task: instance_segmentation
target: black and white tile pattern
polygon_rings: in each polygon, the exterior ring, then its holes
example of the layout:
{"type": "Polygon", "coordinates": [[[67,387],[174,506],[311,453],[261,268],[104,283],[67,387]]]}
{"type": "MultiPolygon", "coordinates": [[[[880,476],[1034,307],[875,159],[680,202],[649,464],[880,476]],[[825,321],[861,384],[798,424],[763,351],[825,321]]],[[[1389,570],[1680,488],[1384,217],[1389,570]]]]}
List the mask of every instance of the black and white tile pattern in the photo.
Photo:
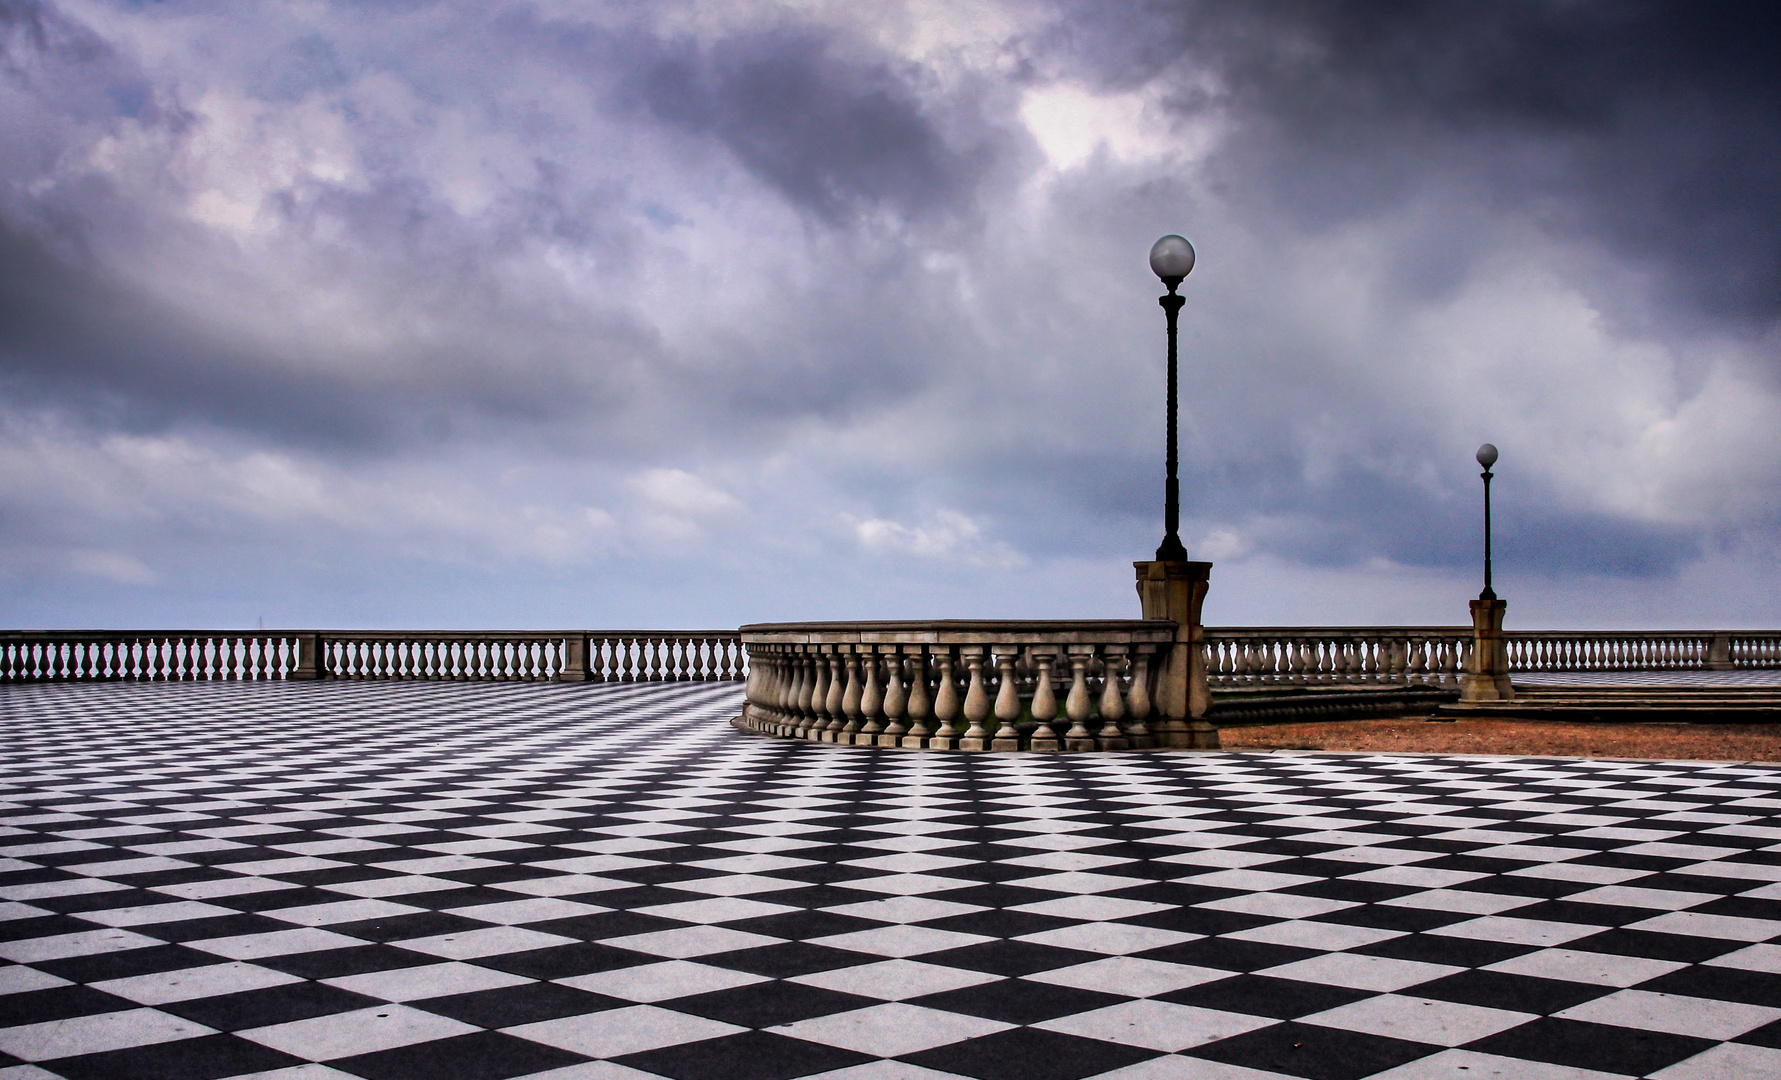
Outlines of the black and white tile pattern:
{"type": "Polygon", "coordinates": [[[1317,754],[970,755],[848,748],[744,736],[723,722],[740,706],[737,686],[271,685],[17,686],[0,691],[0,1080],[257,1077],[261,1080],[632,1080],[977,1078],[981,1080],[1358,1078],[1580,1080],[1781,1077],[1781,770],[1768,766],[1317,754]]]}

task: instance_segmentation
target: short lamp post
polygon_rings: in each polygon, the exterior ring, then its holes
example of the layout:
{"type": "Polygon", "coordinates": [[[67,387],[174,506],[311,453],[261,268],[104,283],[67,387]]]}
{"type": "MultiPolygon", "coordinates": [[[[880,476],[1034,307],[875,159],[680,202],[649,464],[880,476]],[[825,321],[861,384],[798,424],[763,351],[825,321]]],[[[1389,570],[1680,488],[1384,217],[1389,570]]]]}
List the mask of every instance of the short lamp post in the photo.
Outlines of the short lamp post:
{"type": "Polygon", "coordinates": [[[1188,558],[1179,536],[1179,502],[1177,418],[1178,410],[1177,337],[1178,314],[1186,300],[1175,292],[1195,265],[1195,252],[1189,241],[1178,235],[1170,234],[1162,237],[1153,245],[1149,257],[1150,266],[1169,291],[1158,299],[1166,314],[1167,328],[1167,438],[1165,504],[1165,536],[1156,553],[1156,560],[1184,562],[1188,558]]]}
{"type": "Polygon", "coordinates": [[[1494,445],[1487,443],[1480,446],[1474,457],[1483,469],[1484,501],[1484,586],[1478,598],[1470,603],[1474,626],[1473,643],[1460,700],[1462,705],[1513,701],[1514,693],[1509,674],[1509,656],[1502,629],[1507,603],[1498,598],[1492,586],[1491,522],[1490,498],[1491,468],[1498,460],[1498,450],[1494,445]]]}

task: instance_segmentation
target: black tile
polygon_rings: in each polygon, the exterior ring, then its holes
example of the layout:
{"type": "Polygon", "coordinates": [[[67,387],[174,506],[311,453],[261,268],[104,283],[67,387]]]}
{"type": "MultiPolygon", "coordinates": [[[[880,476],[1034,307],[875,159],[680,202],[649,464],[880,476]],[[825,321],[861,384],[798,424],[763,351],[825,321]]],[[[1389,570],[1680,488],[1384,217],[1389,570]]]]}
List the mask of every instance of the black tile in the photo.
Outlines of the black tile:
{"type": "Polygon", "coordinates": [[[1614,987],[1592,985],[1491,971],[1469,970],[1423,983],[1402,992],[1416,996],[1500,1009],[1544,1015],[1560,1011],[1614,992],[1614,987]]]}
{"type": "Polygon", "coordinates": [[[1105,958],[1100,954],[1053,947],[1027,942],[998,940],[925,955],[920,960],[925,963],[956,967],[1009,977],[1015,977],[1105,958]]]}
{"type": "Polygon", "coordinates": [[[236,1031],[345,1012],[381,1004],[381,1000],[318,983],[307,981],[160,1005],[159,1009],[221,1031],[236,1031]]]}
{"type": "Polygon", "coordinates": [[[486,929],[489,924],[476,920],[435,911],[421,911],[412,913],[326,926],[326,930],[371,942],[393,942],[486,929]]]}
{"type": "Polygon", "coordinates": [[[1110,994],[1022,979],[1002,979],[997,981],[928,995],[911,1000],[910,1004],[979,1016],[1015,1024],[1031,1024],[1061,1016],[1081,1013],[1117,1004],[1129,999],[1110,994]]]}
{"type": "Polygon", "coordinates": [[[1359,947],[1351,951],[1361,954],[1467,967],[1482,967],[1533,951],[1533,947],[1456,936],[1417,933],[1403,936],[1359,947]]]}
{"type": "Polygon", "coordinates": [[[1001,938],[1010,938],[1037,933],[1073,924],[1074,920],[1039,914],[1001,909],[991,909],[983,911],[972,912],[926,921],[920,925],[943,930],[1001,938]]]}
{"type": "Polygon", "coordinates": [[[176,943],[293,930],[292,924],[255,913],[236,914],[134,926],[130,927],[132,931],[176,943]]]}
{"type": "Polygon", "coordinates": [[[665,1006],[677,1012],[688,1013],[745,1027],[760,1029],[804,1019],[880,1004],[877,1000],[797,983],[775,980],[770,982],[743,986],[676,999],[665,1006]]]}
{"type": "Polygon", "coordinates": [[[732,929],[790,940],[800,941],[882,927],[882,922],[823,911],[809,911],[801,910],[756,917],[722,924],[732,929]]]}
{"type": "Polygon", "coordinates": [[[1275,944],[1226,938],[1206,938],[1167,946],[1137,954],[1140,958],[1240,972],[1252,972],[1319,955],[1319,951],[1275,944]]]}
{"type": "MultiPolygon", "coordinates": [[[[684,922],[628,911],[616,910],[527,924],[529,929],[590,942],[683,927],[684,922]]],[[[684,902],[695,898],[681,893],[669,902],[684,902]]],[[[614,904],[609,894],[603,894],[599,901],[601,905],[614,904]]]]}
{"type": "MultiPolygon", "coordinates": [[[[373,944],[255,959],[255,963],[261,966],[315,980],[437,963],[440,958],[382,944],[373,944]]],[[[210,963],[222,962],[219,957],[208,957],[210,963]]]]}
{"type": "Polygon", "coordinates": [[[903,1056],[897,1059],[927,1068],[985,1080],[1076,1080],[1160,1056],[1156,1051],[1025,1027],[1020,1027],[903,1056]]]}
{"type": "Polygon", "coordinates": [[[738,1080],[738,1063],[747,1062],[747,1080],[784,1080],[843,1068],[873,1060],[865,1054],[764,1032],[751,1031],[703,1041],[661,1048],[611,1059],[619,1064],[675,1080],[738,1080]]]}
{"type": "Polygon", "coordinates": [[[586,1056],[494,1031],[483,1031],[330,1061],[330,1066],[372,1080],[501,1080],[590,1061],[586,1056]]]}
{"type": "Polygon", "coordinates": [[[1714,966],[1689,966],[1638,985],[1638,990],[1736,1002],[1771,1007],[1781,1007],[1781,979],[1773,973],[1714,966]]]}
{"type": "Polygon", "coordinates": [[[1375,992],[1252,974],[1247,974],[1189,987],[1157,996],[1160,1000],[1183,1005],[1282,1019],[1291,1019],[1375,996],[1375,992]]]}
{"type": "Polygon", "coordinates": [[[1747,942],[1618,928],[1568,942],[1566,948],[1688,963],[1698,963],[1746,946],[1747,942]]]}
{"type": "Polygon", "coordinates": [[[3,1000],[4,1027],[41,1023],[95,1014],[138,1008],[137,1003],[84,986],[71,985],[6,995],[3,1000]]]}
{"type": "MultiPolygon", "coordinates": [[[[478,958],[476,963],[481,966],[540,980],[558,979],[647,963],[659,962],[660,958],[595,943],[577,942],[522,952],[478,958]]],[[[434,963],[438,958],[428,958],[434,963]]]]}
{"type": "Polygon", "coordinates": [[[511,1027],[526,1023],[603,1011],[629,1006],[634,1003],[549,982],[534,982],[520,985],[409,1002],[413,1007],[490,1029],[511,1027]]]}
{"type": "Polygon", "coordinates": [[[700,957],[697,962],[777,978],[784,978],[881,961],[882,957],[819,945],[795,941],[700,957]]]}
{"type": "Polygon", "coordinates": [[[1319,1080],[1357,1080],[1427,1055],[1440,1049],[1429,1045],[1358,1032],[1285,1022],[1186,1050],[1183,1056],[1197,1057],[1250,1068],[1319,1080]]]}
{"type": "Polygon", "coordinates": [[[1712,1041],[1656,1032],[1546,1017],[1469,1044],[1466,1049],[1605,1072],[1643,1076],[1712,1047],[1712,1041]]]}
{"type": "Polygon", "coordinates": [[[59,935],[91,932],[101,928],[97,924],[64,914],[50,914],[19,919],[0,921],[0,941],[15,941],[59,935]]]}
{"type": "Polygon", "coordinates": [[[302,1065],[303,1060],[233,1035],[222,1034],[53,1060],[44,1066],[68,1080],[208,1080],[302,1065]]]}
{"type": "Polygon", "coordinates": [[[49,973],[78,983],[90,983],[113,979],[216,964],[224,961],[216,955],[199,951],[186,946],[169,944],[53,960],[33,962],[32,966],[49,973]]]}

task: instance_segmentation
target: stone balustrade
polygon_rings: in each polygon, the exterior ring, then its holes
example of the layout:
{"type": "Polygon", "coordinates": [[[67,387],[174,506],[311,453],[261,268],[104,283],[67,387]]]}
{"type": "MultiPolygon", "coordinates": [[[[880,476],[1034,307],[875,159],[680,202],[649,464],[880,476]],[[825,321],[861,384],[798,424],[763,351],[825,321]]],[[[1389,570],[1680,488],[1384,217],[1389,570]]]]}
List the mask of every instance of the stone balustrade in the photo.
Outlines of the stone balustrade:
{"type": "Polygon", "coordinates": [[[1207,681],[1212,690],[1260,689],[1270,686],[1367,685],[1458,686],[1472,643],[1472,628],[1467,626],[1439,627],[1287,627],[1209,628],[1205,630],[1207,681]]]}
{"type": "Polygon", "coordinates": [[[562,631],[534,632],[336,631],[20,631],[0,634],[0,683],[59,681],[218,681],[325,679],[357,680],[634,682],[741,681],[746,675],[746,657],[736,631],[562,631]]]}
{"type": "Polygon", "coordinates": [[[846,745],[978,751],[1139,749],[1193,745],[1193,735],[1186,717],[1165,717],[1157,707],[1160,675],[1176,639],[1176,623],[1158,620],[1105,620],[1101,621],[965,621],[761,624],[741,628],[750,668],[741,727],[765,734],[846,745]]]}
{"type": "Polygon", "coordinates": [[[1504,632],[1511,672],[1567,672],[1760,669],[1781,667],[1781,631],[1633,631],[1572,631],[1504,632]]]}

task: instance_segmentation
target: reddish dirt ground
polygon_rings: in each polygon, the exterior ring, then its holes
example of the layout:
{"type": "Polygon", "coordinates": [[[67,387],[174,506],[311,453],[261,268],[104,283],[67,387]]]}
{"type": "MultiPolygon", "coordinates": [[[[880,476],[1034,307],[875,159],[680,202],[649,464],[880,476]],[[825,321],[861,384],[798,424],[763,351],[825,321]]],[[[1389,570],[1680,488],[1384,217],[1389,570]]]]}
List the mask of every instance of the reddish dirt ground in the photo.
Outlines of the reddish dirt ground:
{"type": "Polygon", "coordinates": [[[1781,724],[1621,723],[1586,723],[1501,719],[1462,719],[1450,722],[1432,722],[1420,717],[1374,720],[1223,728],[1220,733],[1224,749],[1274,749],[1594,757],[1696,760],[1781,761],[1781,724]]]}

